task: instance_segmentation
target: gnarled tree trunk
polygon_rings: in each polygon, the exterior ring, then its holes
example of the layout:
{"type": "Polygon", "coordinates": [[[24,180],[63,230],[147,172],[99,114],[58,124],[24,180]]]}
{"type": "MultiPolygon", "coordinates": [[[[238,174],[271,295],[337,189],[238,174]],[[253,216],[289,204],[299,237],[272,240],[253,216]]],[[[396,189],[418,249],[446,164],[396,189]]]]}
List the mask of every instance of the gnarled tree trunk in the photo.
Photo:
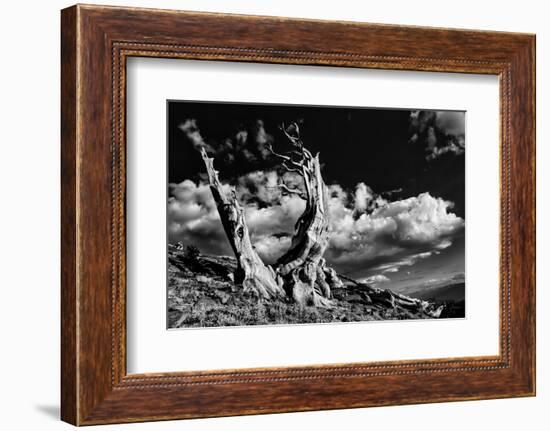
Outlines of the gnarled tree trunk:
{"type": "Polygon", "coordinates": [[[209,182],[225,232],[230,242],[238,262],[238,268],[235,281],[243,285],[244,289],[257,292],[260,297],[268,298],[287,295],[301,305],[330,306],[331,288],[343,285],[335,271],[327,266],[323,256],[329,241],[328,195],[326,186],[322,178],[318,153],[315,157],[303,145],[300,139],[298,126],[294,123],[289,130],[281,128],[295,149],[285,155],[276,153],[269,147],[272,154],[280,160],[284,169],[298,174],[303,180],[303,189],[290,190],[285,184],[280,185],[284,192],[298,194],[306,201],[306,208],[297,222],[289,250],[281,257],[273,267],[264,264],[253,248],[244,216],[244,211],[237,199],[234,188],[224,192],[213,164],[213,159],[208,157],[200,136],[193,135],[200,151],[208,174],[209,182]]]}
{"type": "MultiPolygon", "coordinates": [[[[322,178],[318,153],[315,157],[303,145],[300,139],[298,126],[294,123],[289,129],[281,128],[295,149],[285,154],[276,153],[269,145],[270,152],[281,161],[282,166],[286,171],[298,174],[303,179],[303,189],[290,189],[284,183],[279,185],[284,193],[299,195],[306,203],[306,208],[296,223],[295,231],[288,251],[272,266],[264,264],[253,247],[244,215],[244,211],[237,198],[234,187],[224,190],[213,164],[213,159],[208,157],[201,135],[191,130],[185,132],[200,150],[208,175],[210,187],[225,231],[237,259],[238,266],[235,276],[235,282],[241,284],[246,291],[255,292],[259,297],[267,299],[288,296],[300,305],[331,306],[331,289],[344,286],[335,270],[328,267],[323,256],[328,246],[330,230],[327,188],[322,178]]],[[[444,307],[434,308],[429,302],[400,295],[387,290],[375,289],[349,279],[357,285],[367,288],[370,301],[392,308],[398,307],[422,312],[432,317],[439,317],[444,307]]]]}
{"type": "Polygon", "coordinates": [[[286,135],[297,149],[293,153],[299,156],[297,161],[290,156],[273,153],[283,161],[283,166],[289,171],[298,173],[304,180],[306,208],[296,224],[296,230],[289,249],[276,263],[278,273],[283,277],[285,290],[297,303],[310,305],[323,306],[330,305],[331,287],[342,284],[335,272],[327,267],[323,256],[329,242],[329,229],[328,194],[326,186],[321,175],[319,155],[314,156],[304,147],[297,136],[291,136],[285,131],[286,135]]]}
{"type": "Polygon", "coordinates": [[[264,264],[252,246],[247,225],[244,216],[244,211],[237,199],[235,191],[232,187],[228,192],[224,191],[213,165],[213,159],[208,157],[205,148],[200,148],[201,154],[207,170],[211,190],[225,231],[237,259],[238,267],[235,277],[235,282],[242,284],[245,291],[256,292],[261,298],[283,297],[285,293],[281,285],[282,281],[271,267],[264,264]]]}

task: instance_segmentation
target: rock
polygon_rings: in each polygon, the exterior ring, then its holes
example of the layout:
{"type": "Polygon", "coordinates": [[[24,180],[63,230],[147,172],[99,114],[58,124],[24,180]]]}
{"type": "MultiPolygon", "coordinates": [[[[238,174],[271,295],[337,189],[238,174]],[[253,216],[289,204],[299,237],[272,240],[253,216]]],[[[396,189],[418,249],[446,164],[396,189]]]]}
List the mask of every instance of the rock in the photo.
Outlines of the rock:
{"type": "Polygon", "coordinates": [[[201,275],[198,275],[195,277],[196,281],[203,283],[211,283],[213,280],[209,277],[201,275]]]}
{"type": "MultiPolygon", "coordinates": [[[[173,245],[168,246],[168,306],[170,322],[178,322],[181,316],[196,316],[191,320],[183,322],[175,326],[208,326],[227,325],[219,319],[220,313],[229,319],[242,325],[258,324],[261,319],[255,314],[258,307],[258,296],[245,290],[241,284],[235,284],[233,274],[237,266],[236,258],[221,256],[201,255],[195,262],[182,258],[182,252],[173,245]]],[[[345,283],[343,287],[331,287],[334,304],[330,309],[318,309],[316,313],[303,313],[298,310],[291,298],[285,298],[278,303],[276,323],[337,322],[375,320],[428,318],[445,317],[446,310],[428,301],[406,296],[389,290],[372,287],[342,276],[345,283]]],[[[267,310],[274,302],[264,299],[263,303],[267,310]]]]}
{"type": "Polygon", "coordinates": [[[358,294],[351,294],[347,296],[346,300],[350,303],[363,303],[364,301],[362,295],[358,294]]]}
{"type": "Polygon", "coordinates": [[[203,307],[207,309],[213,308],[217,305],[216,301],[210,298],[201,298],[195,303],[193,307],[195,308],[199,308],[203,307]]]}
{"type": "Polygon", "coordinates": [[[362,293],[363,301],[364,303],[368,304],[372,304],[373,302],[369,295],[365,293],[362,293]]]}
{"type": "Polygon", "coordinates": [[[216,290],[215,292],[215,296],[220,300],[222,304],[227,304],[227,302],[231,299],[231,295],[219,290],[216,290]]]}

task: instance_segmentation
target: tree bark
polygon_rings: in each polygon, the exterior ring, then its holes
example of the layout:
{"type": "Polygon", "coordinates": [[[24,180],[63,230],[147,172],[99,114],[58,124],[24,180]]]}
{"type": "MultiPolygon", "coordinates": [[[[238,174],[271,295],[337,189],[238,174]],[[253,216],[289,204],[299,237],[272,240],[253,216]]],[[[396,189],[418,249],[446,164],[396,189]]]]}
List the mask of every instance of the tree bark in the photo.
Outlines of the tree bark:
{"type": "Polygon", "coordinates": [[[297,223],[296,230],[289,249],[277,262],[277,271],[283,276],[285,288],[295,301],[301,304],[314,305],[329,305],[331,290],[324,274],[325,266],[321,261],[329,240],[329,227],[327,203],[328,199],[326,188],[321,176],[318,155],[313,157],[308,150],[303,149],[303,158],[301,162],[301,173],[306,191],[306,208],[297,223]]]}
{"type": "Polygon", "coordinates": [[[245,291],[253,292],[266,299],[285,296],[281,279],[270,266],[265,265],[252,246],[247,225],[244,216],[244,211],[237,198],[235,190],[231,188],[228,192],[224,191],[213,165],[213,159],[209,157],[202,146],[200,151],[207,170],[210,186],[225,232],[232,247],[238,263],[238,267],[235,276],[235,282],[243,285],[245,291]]]}
{"type": "MultiPolygon", "coordinates": [[[[297,303],[302,305],[331,306],[331,288],[339,287],[343,285],[335,271],[327,266],[323,256],[329,241],[328,192],[321,175],[319,155],[314,156],[304,147],[298,135],[294,136],[282,127],[284,133],[296,149],[288,154],[277,154],[269,147],[272,154],[280,160],[284,169],[290,172],[298,173],[303,180],[304,191],[290,189],[284,184],[280,185],[284,192],[299,194],[306,202],[306,207],[296,224],[290,248],[276,263],[273,267],[264,264],[252,246],[242,207],[238,201],[234,188],[224,192],[213,164],[213,159],[208,157],[204,146],[198,145],[207,171],[211,190],[216,203],[224,229],[238,261],[238,268],[234,281],[242,284],[245,290],[257,292],[260,297],[269,298],[286,295],[290,297],[297,303]],[[290,154],[299,157],[294,159],[290,154]]],[[[294,124],[294,131],[298,134],[298,126],[294,124]]]]}
{"type": "MultiPolygon", "coordinates": [[[[287,154],[278,154],[269,146],[271,153],[280,160],[284,169],[289,172],[297,173],[303,180],[303,189],[289,189],[285,184],[280,184],[282,190],[287,193],[300,195],[306,201],[306,208],[296,223],[295,230],[289,249],[273,266],[265,265],[253,247],[244,215],[244,211],[237,199],[235,189],[223,190],[213,163],[213,159],[208,157],[203,145],[198,145],[207,171],[211,190],[225,231],[238,262],[235,282],[243,285],[244,290],[256,293],[259,297],[267,299],[288,296],[298,304],[331,307],[332,289],[344,286],[339,276],[332,268],[328,267],[323,256],[328,246],[330,231],[327,188],[322,178],[318,153],[314,156],[303,145],[299,137],[298,125],[293,124],[294,135],[282,127],[283,131],[295,149],[287,154]]],[[[429,302],[407,297],[388,290],[377,289],[348,279],[367,291],[371,301],[389,308],[399,307],[413,311],[422,312],[432,317],[439,317],[443,307],[435,309],[429,302]]]]}
{"type": "Polygon", "coordinates": [[[331,306],[331,287],[338,287],[342,285],[335,271],[328,267],[323,257],[329,242],[330,227],[328,205],[328,192],[322,177],[318,153],[314,157],[311,152],[304,147],[300,139],[298,126],[294,123],[293,127],[295,135],[291,135],[284,127],[281,128],[291,143],[297,149],[290,153],[299,157],[297,161],[290,155],[277,154],[270,148],[271,152],[282,161],[283,167],[288,171],[297,173],[302,177],[305,191],[306,208],[296,223],[296,230],[289,249],[276,263],[277,272],[283,277],[285,291],[298,303],[304,305],[331,306]]]}

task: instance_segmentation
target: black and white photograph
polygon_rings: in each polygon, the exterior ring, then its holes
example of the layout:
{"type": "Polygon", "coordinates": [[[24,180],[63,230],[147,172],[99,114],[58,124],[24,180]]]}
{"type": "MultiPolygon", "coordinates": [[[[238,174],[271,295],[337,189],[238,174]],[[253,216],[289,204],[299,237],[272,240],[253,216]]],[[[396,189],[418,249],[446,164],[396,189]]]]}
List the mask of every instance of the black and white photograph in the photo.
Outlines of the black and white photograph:
{"type": "Polygon", "coordinates": [[[167,325],[168,329],[213,327],[460,318],[466,317],[465,230],[465,167],[466,141],[464,111],[361,107],[258,104],[168,100],[167,105],[167,325]]]}
{"type": "Polygon", "coordinates": [[[98,426],[90,431],[332,431],[341,429],[474,431],[484,425],[498,431],[545,430],[550,421],[550,239],[550,7],[543,1],[499,2],[463,1],[443,7],[441,0],[363,2],[355,0],[320,2],[289,0],[115,0],[84,2],[30,0],[3,2],[0,30],[3,42],[2,92],[1,223],[2,349],[1,430],[67,431],[71,427],[98,426]]]}

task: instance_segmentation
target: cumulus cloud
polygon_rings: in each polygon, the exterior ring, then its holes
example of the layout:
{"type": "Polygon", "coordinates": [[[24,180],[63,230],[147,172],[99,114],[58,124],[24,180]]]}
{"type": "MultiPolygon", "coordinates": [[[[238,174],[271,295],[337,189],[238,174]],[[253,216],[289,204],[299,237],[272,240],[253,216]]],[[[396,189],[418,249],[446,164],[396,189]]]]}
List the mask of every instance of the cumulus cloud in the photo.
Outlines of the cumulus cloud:
{"type": "Polygon", "coordinates": [[[373,200],[374,195],[372,190],[365,183],[361,182],[362,183],[358,183],[355,189],[354,202],[356,211],[361,212],[365,212],[373,200]]]}
{"type": "Polygon", "coordinates": [[[217,208],[208,185],[203,184],[199,185],[190,180],[185,180],[178,184],[170,184],[170,195],[167,206],[169,242],[174,243],[180,241],[184,243],[197,245],[204,253],[220,254],[224,255],[231,254],[231,248],[223,230],[217,208]]]}
{"type": "Polygon", "coordinates": [[[436,198],[427,193],[401,200],[390,202],[378,197],[372,211],[356,216],[356,211],[348,205],[349,197],[339,186],[332,186],[330,205],[331,226],[332,230],[329,248],[326,255],[327,260],[346,272],[377,265],[378,269],[388,272],[394,272],[403,266],[410,266],[420,259],[427,258],[432,254],[450,246],[453,237],[463,229],[464,220],[448,210],[454,206],[451,202],[436,198]]]}
{"type": "Polygon", "coordinates": [[[258,254],[265,263],[274,263],[290,246],[291,242],[291,238],[288,236],[279,237],[271,235],[266,235],[262,236],[253,236],[252,239],[255,248],[258,254]]]}
{"type": "MultiPolygon", "coordinates": [[[[296,195],[285,195],[277,186],[281,179],[275,171],[261,171],[248,174],[240,178],[236,186],[237,195],[244,206],[246,218],[252,241],[259,255],[268,263],[272,263],[288,249],[296,221],[305,209],[305,202],[296,195]]],[[[217,208],[208,184],[196,184],[189,179],[177,184],[170,184],[170,197],[168,203],[168,225],[169,239],[172,243],[180,241],[185,244],[193,244],[206,253],[231,255],[232,251],[223,229],[217,208]]],[[[230,188],[229,184],[224,184],[227,192],[230,188]]]]}
{"type": "Polygon", "coordinates": [[[409,123],[411,132],[410,142],[424,146],[426,160],[429,161],[435,160],[445,154],[462,155],[465,151],[465,113],[458,111],[411,111],[409,123]]]}
{"type": "MultiPolygon", "coordinates": [[[[406,199],[390,202],[375,194],[365,185],[360,182],[353,191],[347,192],[338,184],[329,185],[329,208],[331,234],[328,248],[325,257],[330,265],[343,272],[351,272],[362,269],[372,268],[382,275],[395,272],[438,253],[451,245],[453,236],[460,232],[464,225],[464,220],[452,213],[452,203],[425,193],[406,199]]],[[[288,249],[296,222],[305,209],[305,203],[299,196],[284,194],[277,185],[282,181],[300,188],[300,179],[288,174],[281,175],[274,171],[256,171],[243,176],[236,183],[237,194],[245,209],[245,215],[253,243],[260,256],[268,263],[272,263],[288,249]]],[[[171,242],[193,243],[206,253],[232,255],[231,248],[223,230],[217,209],[208,185],[186,180],[178,184],[170,184],[170,197],[168,203],[169,234],[171,242]]]]}
{"type": "Polygon", "coordinates": [[[304,184],[301,176],[292,172],[285,172],[281,174],[276,171],[271,170],[267,171],[255,171],[242,176],[237,179],[237,192],[240,198],[246,203],[256,203],[261,207],[270,205],[279,204],[284,195],[288,193],[284,189],[280,187],[283,184],[289,188],[304,191],[304,184]]]}
{"type": "Polygon", "coordinates": [[[448,140],[446,144],[440,147],[434,146],[431,148],[426,157],[427,161],[433,160],[439,157],[444,154],[449,153],[457,155],[463,154],[465,151],[464,139],[462,138],[460,139],[452,140],[448,140]]]}

